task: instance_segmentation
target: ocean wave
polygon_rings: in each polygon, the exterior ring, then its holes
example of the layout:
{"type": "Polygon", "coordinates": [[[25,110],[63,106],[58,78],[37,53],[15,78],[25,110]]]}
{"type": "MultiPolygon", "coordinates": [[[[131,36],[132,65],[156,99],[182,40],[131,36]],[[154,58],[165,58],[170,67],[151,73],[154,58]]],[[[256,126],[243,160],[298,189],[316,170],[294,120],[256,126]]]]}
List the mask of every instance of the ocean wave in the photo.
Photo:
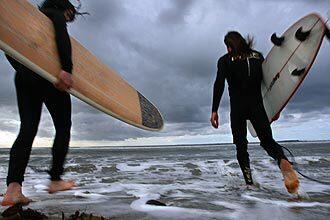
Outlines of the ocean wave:
{"type": "Polygon", "coordinates": [[[243,194],[242,197],[248,200],[257,202],[261,203],[265,203],[274,205],[279,206],[292,208],[290,207],[325,207],[329,208],[330,207],[330,203],[311,202],[291,202],[280,200],[276,200],[264,199],[252,196],[253,195],[243,194]]]}

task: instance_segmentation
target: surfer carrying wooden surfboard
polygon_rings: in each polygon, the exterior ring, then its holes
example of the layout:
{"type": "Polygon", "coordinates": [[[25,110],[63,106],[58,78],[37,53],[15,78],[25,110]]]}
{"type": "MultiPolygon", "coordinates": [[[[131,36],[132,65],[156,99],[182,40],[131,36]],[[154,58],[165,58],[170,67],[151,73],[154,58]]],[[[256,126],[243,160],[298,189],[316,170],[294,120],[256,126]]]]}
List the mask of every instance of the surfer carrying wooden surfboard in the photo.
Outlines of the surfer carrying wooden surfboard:
{"type": "Polygon", "coordinates": [[[7,190],[1,205],[8,206],[19,203],[26,204],[32,201],[23,195],[22,190],[22,184],[24,180],[24,175],[28,162],[31,150],[32,144],[37,132],[42,109],[43,102],[49,111],[53,120],[56,132],[52,150],[52,164],[49,173],[51,182],[48,187],[48,192],[53,193],[64,190],[68,190],[75,186],[74,181],[65,181],[61,179],[64,169],[63,167],[69,146],[71,123],[71,100],[70,96],[65,90],[69,89],[72,85],[71,73],[72,73],[71,43],[65,23],[74,21],[77,12],[74,6],[67,0],[45,0],[40,8],[41,11],[52,20],[55,31],[55,38],[61,63],[62,70],[59,74],[57,83],[53,84],[43,78],[8,56],[8,59],[16,71],[15,82],[19,112],[21,122],[19,134],[11,149],[7,181],[7,190]]]}
{"type": "Polygon", "coordinates": [[[264,107],[261,93],[262,65],[264,59],[261,53],[252,49],[253,40],[249,37],[246,41],[237,31],[231,31],[224,37],[224,42],[227,47],[228,53],[221,57],[218,62],[217,76],[214,84],[212,112],[210,121],[214,128],[218,128],[219,122],[218,110],[221,98],[224,90],[225,80],[227,80],[230,99],[230,118],[233,141],[236,146],[237,158],[245,180],[247,185],[253,185],[253,181],[251,173],[249,157],[247,149],[248,145],[247,137],[247,120],[251,121],[257,133],[261,145],[272,158],[276,160],[283,174],[285,185],[289,193],[296,193],[299,186],[299,181],[296,173],[285,155],[281,146],[273,139],[272,132],[264,107]]]}

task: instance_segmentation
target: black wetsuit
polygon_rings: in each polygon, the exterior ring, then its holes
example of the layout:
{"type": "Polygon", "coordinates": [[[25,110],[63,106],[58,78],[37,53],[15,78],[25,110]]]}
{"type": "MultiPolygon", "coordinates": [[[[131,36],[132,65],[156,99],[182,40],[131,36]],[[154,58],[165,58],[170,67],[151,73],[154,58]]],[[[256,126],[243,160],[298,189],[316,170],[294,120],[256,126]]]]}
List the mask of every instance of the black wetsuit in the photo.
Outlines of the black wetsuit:
{"type": "Polygon", "coordinates": [[[227,80],[229,92],[231,113],[230,111],[231,128],[233,137],[233,141],[236,146],[237,154],[237,158],[247,184],[253,184],[250,167],[249,156],[247,149],[247,125],[246,121],[250,120],[257,133],[261,145],[267,152],[267,153],[279,163],[281,159],[287,159],[284,154],[281,146],[273,139],[271,129],[263,104],[261,91],[262,69],[262,63],[264,59],[261,53],[255,51],[251,51],[251,54],[239,57],[232,57],[228,54],[221,57],[218,62],[218,68],[216,80],[214,84],[212,113],[218,111],[220,101],[224,90],[225,80],[227,80]]]}
{"type": "MultiPolygon", "coordinates": [[[[11,149],[7,181],[7,185],[14,182],[21,184],[24,180],[24,175],[29,159],[33,141],[37,132],[42,110],[42,105],[44,102],[51,115],[55,127],[56,133],[52,150],[52,165],[49,173],[52,180],[60,180],[64,170],[63,168],[69,145],[71,125],[71,99],[69,93],[60,91],[54,87],[54,85],[13,59],[7,55],[9,61],[16,71],[15,80],[19,113],[21,122],[19,134],[11,149]]],[[[66,21],[63,12],[55,10],[48,9],[43,11],[52,21],[54,26],[57,46],[62,68],[67,72],[72,73],[71,45],[66,26],[66,21]]]]}

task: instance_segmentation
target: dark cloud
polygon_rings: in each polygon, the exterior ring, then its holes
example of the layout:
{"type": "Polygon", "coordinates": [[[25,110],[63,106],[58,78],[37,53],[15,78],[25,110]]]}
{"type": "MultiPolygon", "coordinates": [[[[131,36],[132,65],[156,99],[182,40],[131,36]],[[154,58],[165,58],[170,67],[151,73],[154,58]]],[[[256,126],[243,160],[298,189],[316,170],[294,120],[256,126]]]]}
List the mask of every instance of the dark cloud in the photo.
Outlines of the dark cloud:
{"type": "Polygon", "coordinates": [[[86,15],[84,22],[85,21],[84,23],[91,28],[104,28],[104,25],[110,26],[115,25],[119,22],[121,17],[125,15],[125,10],[123,6],[120,1],[83,1],[83,7],[79,10],[83,12],[84,10],[89,13],[90,13],[90,17],[86,15]]]}
{"type": "Polygon", "coordinates": [[[185,22],[185,16],[189,13],[192,6],[195,1],[196,0],[184,0],[182,1],[167,1],[171,4],[170,5],[169,7],[165,9],[160,13],[158,18],[161,25],[176,25],[181,24],[185,22]]]}
{"type": "Polygon", "coordinates": [[[4,55],[1,52],[0,57],[0,72],[1,76],[0,85],[0,106],[12,106],[16,105],[16,98],[14,84],[14,71],[10,66],[4,55]]]}
{"type": "MultiPolygon", "coordinates": [[[[252,34],[255,38],[255,48],[262,51],[265,56],[272,46],[269,37],[274,32],[283,33],[287,27],[301,17],[313,11],[317,11],[323,15],[330,9],[330,1],[286,0],[249,1],[245,0],[232,1],[228,0],[207,0],[203,1],[183,0],[152,1],[148,0],[139,1],[121,0],[95,0],[93,1],[83,1],[82,11],[88,11],[91,15],[84,18],[78,18],[76,22],[69,26],[69,32],[93,53],[123,76],[130,83],[153,102],[161,111],[166,121],[165,130],[159,133],[143,131],[111,118],[77,99],[73,98],[73,140],[123,140],[129,138],[194,135],[203,134],[212,134],[213,130],[209,127],[213,84],[215,77],[217,59],[226,52],[223,42],[224,35],[231,30],[239,30],[243,35],[252,34]]],[[[329,42],[324,42],[314,65],[306,79],[283,113],[280,122],[289,125],[304,120],[314,120],[312,114],[330,118],[329,106],[330,82],[328,56],[330,52],[329,42]],[[304,114],[306,117],[298,117],[297,114],[304,114]]],[[[0,83],[0,106],[9,109],[16,109],[15,94],[13,83],[13,72],[4,58],[0,55],[0,68],[3,73],[0,83]]],[[[54,131],[50,117],[44,116],[38,135],[42,137],[51,137],[54,131]]],[[[221,122],[227,126],[229,109],[228,94],[226,90],[220,108],[221,122]]],[[[0,122],[0,130],[15,131],[15,123],[11,124],[12,113],[8,119],[0,122]]],[[[228,128],[221,131],[228,134],[228,128]]],[[[37,3],[42,1],[36,0],[32,3],[37,3]]]]}

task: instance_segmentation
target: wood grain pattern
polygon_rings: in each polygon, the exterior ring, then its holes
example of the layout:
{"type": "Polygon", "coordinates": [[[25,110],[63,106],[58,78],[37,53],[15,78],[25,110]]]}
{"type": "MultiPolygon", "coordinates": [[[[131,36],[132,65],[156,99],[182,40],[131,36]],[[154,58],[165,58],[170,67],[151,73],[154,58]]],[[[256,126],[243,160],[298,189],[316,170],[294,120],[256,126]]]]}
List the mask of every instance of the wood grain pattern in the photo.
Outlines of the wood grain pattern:
{"type": "MultiPolygon", "coordinates": [[[[113,116],[125,122],[143,129],[150,130],[160,130],[163,125],[163,120],[158,110],[147,100],[156,110],[150,116],[155,123],[154,124],[144,123],[145,117],[143,119],[139,93],[129,84],[113,70],[104,64],[95,56],[85,48],[76,40],[71,38],[72,47],[73,69],[73,79],[74,83],[70,93],[104,112],[113,116]]],[[[0,0],[0,45],[1,49],[23,64],[50,81],[55,82],[61,68],[57,52],[53,26],[50,20],[37,9],[25,0],[0,0]]]]}

